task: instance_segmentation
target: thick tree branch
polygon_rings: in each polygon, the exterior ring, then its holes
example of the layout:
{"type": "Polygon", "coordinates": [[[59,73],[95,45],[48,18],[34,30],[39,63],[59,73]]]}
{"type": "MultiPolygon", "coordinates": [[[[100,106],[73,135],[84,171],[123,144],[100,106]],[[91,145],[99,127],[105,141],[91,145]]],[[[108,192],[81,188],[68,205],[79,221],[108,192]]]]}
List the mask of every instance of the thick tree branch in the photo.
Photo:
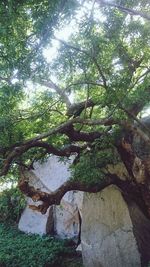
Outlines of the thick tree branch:
{"type": "Polygon", "coordinates": [[[66,115],[70,117],[75,116],[73,117],[78,117],[82,112],[84,109],[91,107],[92,107],[96,104],[90,99],[87,100],[82,102],[76,103],[71,105],[67,111],[67,114],[66,115]]]}
{"type": "MultiPolygon", "coordinates": [[[[134,113],[134,116],[137,116],[140,111],[142,111],[142,109],[143,109],[145,105],[145,101],[141,101],[138,103],[139,102],[134,102],[130,108],[129,109],[129,113],[130,111],[133,115],[134,113]]],[[[146,95],[150,93],[150,86],[149,86],[146,88],[145,89],[143,93],[144,94],[145,92],[146,95]]]]}
{"type": "Polygon", "coordinates": [[[59,205],[62,199],[66,192],[70,191],[75,190],[86,192],[95,193],[100,191],[111,184],[115,184],[116,180],[118,180],[118,177],[112,175],[106,179],[102,180],[100,180],[100,182],[93,185],[89,185],[78,181],[72,181],[70,180],[61,185],[58,189],[51,193],[48,193],[37,190],[33,187],[29,185],[29,182],[25,179],[23,178],[19,183],[19,188],[22,192],[24,194],[29,197],[31,197],[33,201],[40,201],[44,202],[42,204],[37,206],[31,205],[29,207],[33,209],[39,211],[43,214],[45,214],[47,210],[51,205],[56,204],[54,205],[59,205]]]}
{"type": "Polygon", "coordinates": [[[150,173],[149,169],[150,159],[147,157],[146,159],[142,159],[137,156],[134,150],[134,146],[131,140],[130,139],[130,144],[128,138],[125,141],[124,137],[118,146],[118,151],[122,160],[125,165],[128,172],[132,180],[135,184],[140,193],[144,203],[148,216],[150,217],[150,173]]]}
{"type": "Polygon", "coordinates": [[[46,87],[54,89],[61,98],[63,102],[64,101],[68,109],[70,107],[71,103],[64,90],[60,88],[60,87],[50,80],[49,81],[43,80],[42,79],[41,84],[44,85],[46,87]]]}
{"type": "Polygon", "coordinates": [[[21,174],[22,180],[20,180],[18,185],[20,190],[22,191],[22,193],[31,198],[32,198],[33,202],[42,201],[42,204],[38,205],[29,205],[30,208],[34,210],[38,211],[44,214],[46,213],[48,208],[52,205],[58,205],[60,204],[63,197],[68,191],[76,190],[91,193],[95,193],[99,192],[108,186],[112,184],[113,184],[119,187],[122,191],[124,195],[125,196],[126,196],[130,195],[139,205],[139,206],[143,205],[145,209],[145,206],[143,202],[142,204],[140,192],[136,186],[132,183],[129,181],[124,181],[117,176],[118,175],[107,173],[102,181],[100,177],[100,181],[92,185],[77,181],[70,180],[61,185],[60,187],[53,192],[49,193],[43,192],[34,188],[34,187],[29,185],[29,182],[27,178],[26,180],[25,174],[22,172],[21,174]]]}
{"type": "Polygon", "coordinates": [[[60,156],[68,156],[72,153],[79,153],[82,148],[84,147],[80,147],[72,145],[61,149],[62,150],[59,150],[53,146],[45,142],[43,142],[39,141],[54,134],[58,133],[62,133],[66,135],[70,138],[71,141],[77,141],[92,142],[96,139],[101,137],[103,133],[101,132],[96,131],[92,132],[86,132],[78,131],[74,129],[73,124],[77,123],[91,126],[98,125],[111,126],[109,125],[117,124],[129,130],[135,134],[139,135],[145,143],[149,144],[150,143],[150,139],[137,125],[133,125],[125,121],[119,121],[115,120],[112,118],[108,118],[99,120],[95,120],[78,118],[74,118],[74,119],[68,121],[62,124],[46,133],[44,133],[36,137],[26,141],[20,145],[13,147],[9,152],[9,148],[7,151],[8,151],[8,155],[4,161],[2,171],[1,169],[0,176],[5,175],[6,175],[11,165],[14,160],[15,159],[19,157],[30,149],[34,147],[41,147],[45,149],[47,153],[52,154],[54,154],[60,156]]]}
{"type": "Polygon", "coordinates": [[[74,130],[73,124],[77,123],[91,126],[98,125],[102,125],[107,126],[112,125],[117,123],[119,123],[111,118],[99,120],[93,120],[77,118],[73,118],[75,119],[68,120],[67,122],[63,123],[57,127],[45,133],[41,134],[34,138],[30,139],[26,141],[21,144],[15,145],[12,148],[8,148],[5,152],[6,158],[3,163],[3,167],[0,173],[0,176],[6,175],[12,163],[15,159],[19,157],[30,149],[34,147],[40,147],[45,148],[47,153],[51,153],[60,156],[68,156],[72,153],[79,153],[79,151],[84,148],[83,147],[79,147],[72,145],[71,145],[60,150],[59,150],[45,142],[40,142],[40,140],[44,139],[54,134],[59,133],[67,135],[70,139],[72,141],[77,141],[92,142],[96,139],[100,137],[101,137],[102,133],[97,131],[93,132],[80,132],[76,130],[74,130]]]}
{"type": "Polygon", "coordinates": [[[127,64],[129,71],[130,76],[132,77],[134,72],[139,68],[141,64],[144,59],[144,56],[138,57],[140,58],[135,58],[132,56],[130,54],[128,50],[123,43],[120,43],[118,46],[118,53],[120,58],[123,63],[127,64]]]}
{"type": "Polygon", "coordinates": [[[62,133],[67,135],[69,137],[70,141],[77,141],[92,142],[96,139],[101,137],[102,135],[102,133],[97,131],[93,132],[84,132],[75,130],[73,126],[71,125],[69,126],[60,132],[62,132],[62,133]]]}
{"type": "MultiPolygon", "coordinates": [[[[132,115],[136,116],[140,113],[138,112],[141,112],[145,105],[145,101],[141,101],[139,98],[139,102],[136,101],[131,104],[129,108],[128,106],[128,112],[132,113],[132,115]]],[[[143,95],[144,93],[146,94],[150,94],[150,86],[149,86],[143,91],[143,95]]]]}
{"type": "Polygon", "coordinates": [[[119,121],[114,119],[111,117],[101,119],[97,120],[87,119],[83,119],[78,117],[69,120],[61,124],[54,128],[50,129],[50,131],[40,134],[38,136],[28,140],[23,143],[24,144],[26,144],[35,141],[41,140],[50,136],[57,133],[65,133],[65,129],[67,129],[70,125],[77,124],[77,123],[91,126],[98,125],[111,126],[109,125],[119,124],[119,121]]]}
{"type": "Polygon", "coordinates": [[[145,126],[147,125],[143,123],[142,120],[138,119],[134,114],[135,113],[133,113],[129,110],[125,108],[122,106],[119,107],[124,111],[125,111],[129,118],[134,120],[136,123],[137,121],[137,123],[142,130],[145,129],[148,134],[150,137],[150,131],[149,127],[145,126]]]}
{"type": "MultiPolygon", "coordinates": [[[[136,116],[140,113],[138,112],[141,112],[145,105],[145,101],[141,101],[141,99],[139,99],[139,101],[136,100],[132,102],[133,103],[129,105],[128,108],[125,109],[134,116],[136,116]]],[[[115,108],[116,109],[117,107],[121,107],[124,100],[127,96],[127,93],[126,95],[122,95],[124,96],[120,99],[119,99],[117,104],[115,108]]],[[[146,93],[144,94],[149,95],[150,93],[150,86],[146,87],[143,91],[143,94],[146,93]]],[[[131,90],[135,87],[133,86],[132,86],[128,89],[131,90]]]]}
{"type": "Polygon", "coordinates": [[[77,123],[78,124],[82,124],[91,126],[100,125],[109,126],[117,124],[119,124],[119,121],[114,119],[111,117],[101,119],[97,120],[88,119],[84,119],[77,117],[79,118],[75,118],[68,120],[65,122],[51,129],[47,132],[37,135],[37,136],[27,140],[22,143],[17,143],[10,147],[1,148],[1,151],[6,152],[16,148],[17,147],[32,143],[46,138],[50,136],[55,134],[64,132],[65,134],[65,129],[68,129],[69,126],[77,123]]]}
{"type": "Polygon", "coordinates": [[[59,156],[64,156],[69,157],[72,153],[76,153],[78,154],[84,149],[85,149],[86,146],[85,145],[80,147],[81,146],[73,145],[69,145],[65,146],[61,149],[58,149],[51,145],[45,142],[39,141],[38,141],[34,147],[36,146],[37,147],[41,147],[45,149],[47,153],[52,154],[59,156]]]}
{"type": "Polygon", "coordinates": [[[144,142],[144,143],[149,145],[150,143],[150,137],[144,132],[139,128],[137,124],[132,124],[128,122],[124,122],[126,121],[120,123],[120,125],[122,125],[124,129],[126,129],[130,131],[130,133],[132,133],[134,135],[138,135],[144,142]]]}
{"type": "Polygon", "coordinates": [[[85,150],[85,145],[80,147],[75,145],[69,145],[60,149],[58,149],[51,145],[45,142],[38,141],[34,141],[23,145],[18,146],[20,147],[14,147],[11,152],[10,151],[6,159],[4,160],[3,167],[0,173],[0,176],[6,175],[12,163],[15,159],[19,157],[30,149],[33,148],[37,147],[39,148],[43,148],[45,149],[45,153],[52,154],[59,156],[64,156],[68,157],[72,154],[75,153],[79,154],[84,148],[85,150]]]}
{"type": "Polygon", "coordinates": [[[144,18],[145,19],[150,20],[150,14],[145,12],[140,11],[133,9],[122,6],[118,4],[113,3],[109,1],[101,0],[96,0],[97,2],[98,3],[104,5],[113,7],[118,9],[125,13],[137,16],[140,16],[144,18]]]}

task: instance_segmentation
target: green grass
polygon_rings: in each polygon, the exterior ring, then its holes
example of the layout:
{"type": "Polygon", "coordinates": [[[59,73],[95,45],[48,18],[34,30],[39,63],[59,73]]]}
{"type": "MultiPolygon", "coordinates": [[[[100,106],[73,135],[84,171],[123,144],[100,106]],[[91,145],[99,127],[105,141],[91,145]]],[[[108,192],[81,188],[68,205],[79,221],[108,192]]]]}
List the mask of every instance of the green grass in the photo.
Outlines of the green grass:
{"type": "Polygon", "coordinates": [[[82,260],[81,258],[70,258],[66,259],[63,259],[62,267],[83,267],[82,260]]]}
{"type": "Polygon", "coordinates": [[[72,253],[72,249],[66,246],[66,241],[57,240],[52,237],[44,236],[46,237],[41,237],[37,235],[28,235],[21,232],[12,227],[4,225],[0,225],[0,267],[47,267],[82,267],[81,259],[75,257],[71,258],[67,256],[72,253]]]}

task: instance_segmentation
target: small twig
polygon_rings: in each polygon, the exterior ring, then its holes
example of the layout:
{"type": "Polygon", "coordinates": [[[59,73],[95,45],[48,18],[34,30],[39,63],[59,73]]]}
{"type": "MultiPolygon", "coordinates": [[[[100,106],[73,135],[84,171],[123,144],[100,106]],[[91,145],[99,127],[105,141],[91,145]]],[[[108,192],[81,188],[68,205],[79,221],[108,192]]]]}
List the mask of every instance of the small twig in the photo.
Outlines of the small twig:
{"type": "Polygon", "coordinates": [[[81,48],[68,43],[60,39],[55,37],[55,39],[62,43],[63,44],[67,47],[69,48],[85,54],[92,59],[92,60],[97,68],[98,71],[102,79],[104,87],[105,87],[106,90],[107,88],[107,84],[105,76],[103,73],[103,72],[98,63],[96,58],[89,52],[81,48]]]}
{"type": "Polygon", "coordinates": [[[66,104],[66,105],[68,109],[71,105],[71,103],[68,97],[63,89],[62,89],[51,80],[47,81],[48,80],[42,80],[40,83],[45,86],[49,88],[50,88],[54,89],[66,104]]]}

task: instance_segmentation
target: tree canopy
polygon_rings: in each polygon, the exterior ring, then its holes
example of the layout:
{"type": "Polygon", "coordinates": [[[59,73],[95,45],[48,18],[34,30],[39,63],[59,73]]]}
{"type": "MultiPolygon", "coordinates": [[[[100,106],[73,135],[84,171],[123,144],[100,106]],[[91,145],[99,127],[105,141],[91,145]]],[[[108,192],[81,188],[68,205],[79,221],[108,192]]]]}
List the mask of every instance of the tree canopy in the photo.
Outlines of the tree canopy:
{"type": "Polygon", "coordinates": [[[44,213],[51,204],[59,204],[62,197],[68,190],[81,190],[91,192],[96,192],[113,182],[119,186],[124,186],[124,182],[116,176],[106,171],[107,166],[122,161],[131,179],[135,182],[135,167],[139,167],[140,157],[133,148],[131,139],[135,134],[141,137],[143,142],[149,145],[149,128],[139,119],[144,111],[149,107],[150,95],[149,75],[150,71],[150,59],[149,55],[150,49],[150,4],[148,0],[119,0],[113,1],[97,0],[93,1],[69,0],[42,1],[26,0],[22,1],[10,0],[2,0],[0,4],[0,49],[1,53],[0,60],[1,64],[0,83],[0,155],[1,179],[5,180],[9,174],[23,168],[30,169],[37,160],[44,159],[53,154],[67,159],[74,154],[74,161],[72,165],[72,178],[52,194],[40,192],[30,187],[26,179],[21,180],[19,187],[26,194],[34,199],[42,200],[43,204],[37,208],[44,213]],[[63,28],[68,29],[72,27],[69,37],[65,38],[63,28]],[[57,44],[57,50],[54,56],[52,44],[57,44]],[[131,132],[128,138],[122,133],[131,132]],[[51,60],[47,55],[51,54],[51,60]]]}

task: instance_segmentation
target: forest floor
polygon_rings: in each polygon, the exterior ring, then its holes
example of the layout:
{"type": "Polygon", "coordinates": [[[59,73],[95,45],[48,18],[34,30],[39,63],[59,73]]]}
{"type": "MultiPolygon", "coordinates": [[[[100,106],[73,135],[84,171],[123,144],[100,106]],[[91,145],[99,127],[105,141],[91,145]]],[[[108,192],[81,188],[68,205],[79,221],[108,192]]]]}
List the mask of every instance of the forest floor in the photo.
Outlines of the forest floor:
{"type": "Polygon", "coordinates": [[[77,257],[73,256],[75,257],[63,259],[62,267],[83,267],[82,261],[82,257],[77,257]]]}
{"type": "Polygon", "coordinates": [[[70,246],[68,241],[60,240],[53,238],[55,237],[47,236],[41,237],[38,235],[29,235],[18,231],[16,227],[5,224],[0,224],[0,267],[60,267],[83,267],[82,258],[80,254],[76,252],[74,247],[70,246]]]}

